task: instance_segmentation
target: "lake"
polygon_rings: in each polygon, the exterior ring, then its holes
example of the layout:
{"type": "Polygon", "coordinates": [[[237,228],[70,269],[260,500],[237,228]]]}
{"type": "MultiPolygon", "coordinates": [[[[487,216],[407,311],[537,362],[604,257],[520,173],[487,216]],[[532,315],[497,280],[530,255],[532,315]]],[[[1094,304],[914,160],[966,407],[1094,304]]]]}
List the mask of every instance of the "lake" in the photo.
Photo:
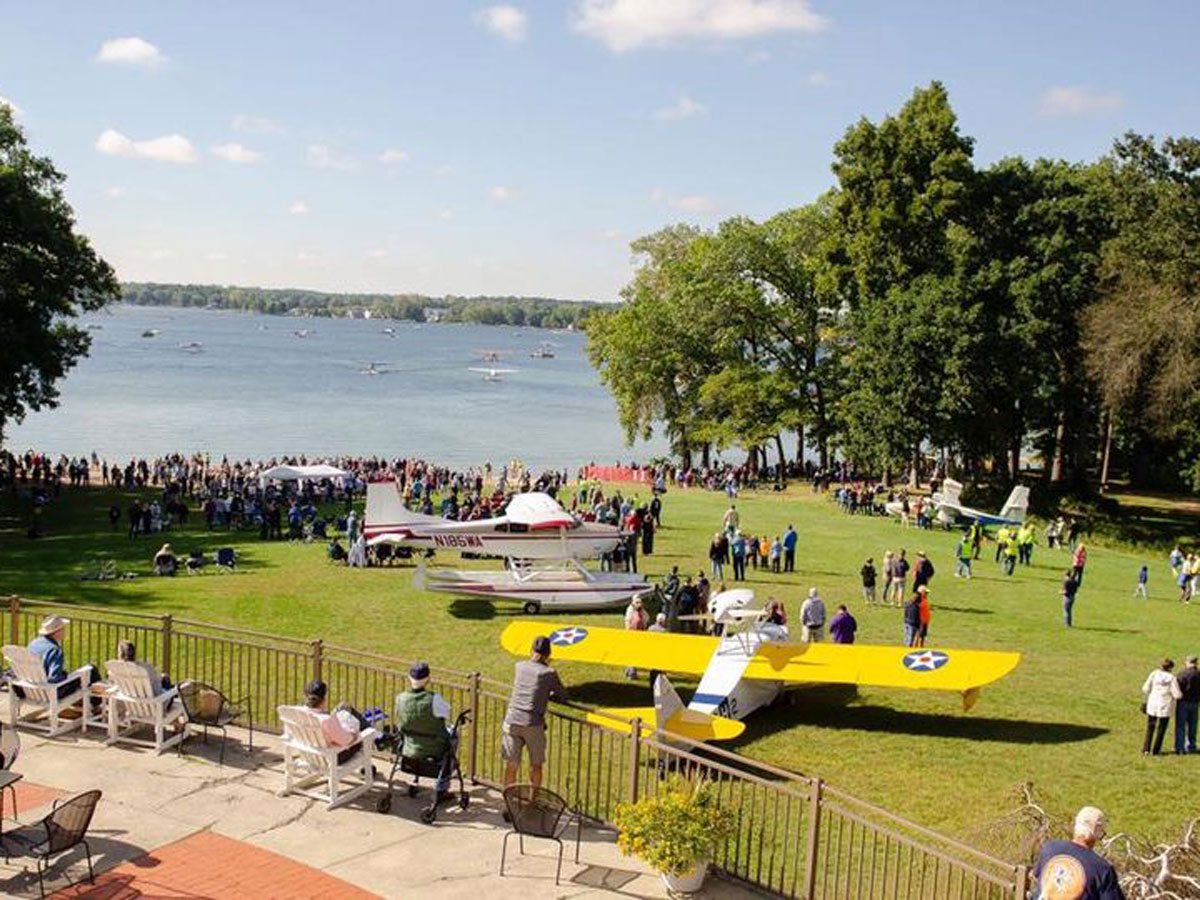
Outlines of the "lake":
{"type": "Polygon", "coordinates": [[[16,452],[28,448],[71,455],[94,452],[111,461],[178,451],[257,459],[287,454],[418,456],[458,466],[520,459],[534,468],[571,468],[584,463],[648,458],[668,452],[661,438],[625,447],[613,400],[586,358],[586,337],[580,333],[492,326],[270,316],[210,310],[119,305],[83,320],[94,328],[92,352],[62,382],[59,408],[30,414],[22,424],[11,426],[7,446],[16,452]],[[470,367],[517,369],[492,383],[470,367]],[[548,340],[555,358],[530,358],[548,340]],[[482,362],[479,351],[499,351],[499,362],[482,362]]]}

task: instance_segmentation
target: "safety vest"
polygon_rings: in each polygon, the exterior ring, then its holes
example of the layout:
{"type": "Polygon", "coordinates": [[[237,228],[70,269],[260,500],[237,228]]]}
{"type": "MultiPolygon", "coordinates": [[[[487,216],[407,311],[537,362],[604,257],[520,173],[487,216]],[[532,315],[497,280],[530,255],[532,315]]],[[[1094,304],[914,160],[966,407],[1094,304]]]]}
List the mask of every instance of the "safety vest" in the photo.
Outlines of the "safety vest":
{"type": "Polygon", "coordinates": [[[403,755],[408,758],[442,758],[448,745],[448,735],[445,721],[433,714],[433,695],[424,689],[400,693],[396,700],[396,723],[404,738],[403,755]]]}

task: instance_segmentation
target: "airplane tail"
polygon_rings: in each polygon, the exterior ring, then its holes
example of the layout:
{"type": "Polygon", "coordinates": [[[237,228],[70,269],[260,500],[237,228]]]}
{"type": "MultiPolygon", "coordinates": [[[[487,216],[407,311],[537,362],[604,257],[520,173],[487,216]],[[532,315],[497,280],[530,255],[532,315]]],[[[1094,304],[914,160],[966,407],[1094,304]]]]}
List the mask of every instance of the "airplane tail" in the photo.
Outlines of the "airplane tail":
{"type": "Polygon", "coordinates": [[[368,539],[398,528],[406,524],[443,521],[434,516],[428,516],[408,510],[405,506],[397,484],[390,481],[368,484],[363,530],[368,539]]]}
{"type": "Polygon", "coordinates": [[[943,482],[941,489],[938,493],[931,498],[936,504],[960,505],[960,495],[963,488],[962,484],[954,479],[946,478],[943,482]]]}
{"type": "Polygon", "coordinates": [[[1011,492],[1000,513],[1001,518],[1017,521],[1023,523],[1027,515],[1030,489],[1026,486],[1018,485],[1011,492]]]}
{"type": "Polygon", "coordinates": [[[643,727],[655,728],[697,741],[711,741],[732,739],[740,735],[745,727],[742,722],[689,709],[685,707],[674,687],[665,675],[659,673],[654,684],[654,706],[638,708],[601,708],[587,714],[588,721],[626,734],[631,731],[631,721],[636,718],[643,722],[643,727]]]}

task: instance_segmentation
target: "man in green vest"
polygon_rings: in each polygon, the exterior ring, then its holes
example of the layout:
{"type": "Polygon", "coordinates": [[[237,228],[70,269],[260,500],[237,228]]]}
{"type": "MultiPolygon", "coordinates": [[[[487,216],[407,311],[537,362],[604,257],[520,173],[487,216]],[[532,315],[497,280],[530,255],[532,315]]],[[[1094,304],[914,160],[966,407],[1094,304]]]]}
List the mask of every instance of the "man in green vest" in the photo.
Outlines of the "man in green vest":
{"type": "Polygon", "coordinates": [[[426,690],[430,677],[430,668],[426,662],[417,662],[409,669],[409,689],[396,697],[395,723],[403,738],[402,755],[409,760],[436,759],[443,761],[437,780],[436,787],[439,797],[449,791],[452,750],[450,732],[451,711],[449,704],[440,694],[426,690]]]}

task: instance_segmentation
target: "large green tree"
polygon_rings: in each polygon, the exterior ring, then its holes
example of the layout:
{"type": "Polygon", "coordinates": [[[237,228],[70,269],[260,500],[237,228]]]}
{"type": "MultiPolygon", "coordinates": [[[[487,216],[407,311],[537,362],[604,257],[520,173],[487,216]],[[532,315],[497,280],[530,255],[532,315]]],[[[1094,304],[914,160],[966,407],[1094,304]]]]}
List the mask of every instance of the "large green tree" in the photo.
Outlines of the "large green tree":
{"type": "Polygon", "coordinates": [[[843,445],[855,459],[882,469],[918,461],[924,445],[946,447],[964,413],[961,375],[977,335],[970,306],[963,302],[960,262],[973,187],[972,141],[960,133],[944,87],[937,82],[916,91],[899,113],[875,123],[862,119],[836,144],[833,168],[839,187],[832,204],[833,230],[829,244],[831,266],[827,275],[849,302],[850,340],[844,355],[845,387],[840,400],[843,445]]]}
{"type": "Polygon", "coordinates": [[[1200,489],[1200,334],[1200,139],[1171,137],[1160,142],[1132,133],[1117,142],[1105,168],[1106,196],[1116,218],[1117,233],[1103,249],[1103,299],[1088,310],[1084,324],[1090,373],[1098,385],[1106,408],[1119,424],[1118,433],[1130,457],[1130,466],[1141,481],[1154,475],[1155,463],[1168,460],[1200,489]]]}
{"type": "Polygon", "coordinates": [[[86,238],[76,233],[73,213],[62,193],[63,176],[49,159],[32,154],[8,107],[0,103],[0,337],[0,440],[8,423],[21,420],[26,412],[56,405],[59,381],[90,348],[88,333],[71,322],[82,313],[99,308],[119,295],[113,271],[95,252],[86,238]]]}

